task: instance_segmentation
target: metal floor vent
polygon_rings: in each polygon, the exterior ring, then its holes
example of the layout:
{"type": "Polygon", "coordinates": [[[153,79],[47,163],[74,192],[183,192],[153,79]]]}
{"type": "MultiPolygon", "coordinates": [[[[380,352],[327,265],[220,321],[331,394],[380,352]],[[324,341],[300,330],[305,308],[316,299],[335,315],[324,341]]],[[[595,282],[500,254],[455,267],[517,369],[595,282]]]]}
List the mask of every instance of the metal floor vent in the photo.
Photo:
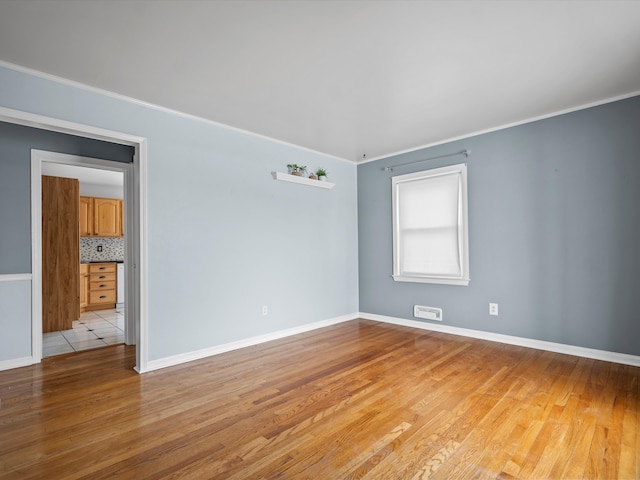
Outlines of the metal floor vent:
{"type": "Polygon", "coordinates": [[[425,306],[415,305],[414,308],[414,317],[426,319],[431,320],[442,321],[442,309],[438,308],[425,306]]]}

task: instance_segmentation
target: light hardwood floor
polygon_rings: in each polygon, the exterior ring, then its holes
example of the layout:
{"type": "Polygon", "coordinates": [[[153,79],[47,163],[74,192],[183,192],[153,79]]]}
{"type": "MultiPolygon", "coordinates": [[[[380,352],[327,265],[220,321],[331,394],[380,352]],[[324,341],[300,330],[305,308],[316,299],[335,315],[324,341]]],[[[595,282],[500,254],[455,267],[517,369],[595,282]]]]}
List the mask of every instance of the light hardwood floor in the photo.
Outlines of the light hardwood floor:
{"type": "Polygon", "coordinates": [[[575,478],[638,479],[640,462],[639,368],[366,321],[357,320],[300,335],[141,375],[134,373],[135,349],[121,345],[45,359],[41,365],[0,372],[0,477],[4,479],[315,479],[365,479],[575,478]]]}

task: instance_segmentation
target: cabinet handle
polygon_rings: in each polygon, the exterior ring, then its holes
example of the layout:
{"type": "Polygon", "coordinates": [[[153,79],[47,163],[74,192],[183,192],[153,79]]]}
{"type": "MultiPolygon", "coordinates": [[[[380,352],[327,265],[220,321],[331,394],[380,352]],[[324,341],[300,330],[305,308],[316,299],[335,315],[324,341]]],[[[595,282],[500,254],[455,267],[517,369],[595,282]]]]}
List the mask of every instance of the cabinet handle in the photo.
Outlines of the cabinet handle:
{"type": "Polygon", "coordinates": [[[100,284],[100,288],[106,287],[108,285],[104,284],[100,284]]]}
{"type": "Polygon", "coordinates": [[[98,298],[102,298],[101,299],[107,298],[105,295],[103,295],[98,298]]]}
{"type": "Polygon", "coordinates": [[[106,278],[106,276],[102,275],[104,276],[101,276],[98,278],[102,279],[106,278]]]}
{"type": "Polygon", "coordinates": [[[100,270],[102,270],[106,269],[106,267],[99,267],[100,270]]]}

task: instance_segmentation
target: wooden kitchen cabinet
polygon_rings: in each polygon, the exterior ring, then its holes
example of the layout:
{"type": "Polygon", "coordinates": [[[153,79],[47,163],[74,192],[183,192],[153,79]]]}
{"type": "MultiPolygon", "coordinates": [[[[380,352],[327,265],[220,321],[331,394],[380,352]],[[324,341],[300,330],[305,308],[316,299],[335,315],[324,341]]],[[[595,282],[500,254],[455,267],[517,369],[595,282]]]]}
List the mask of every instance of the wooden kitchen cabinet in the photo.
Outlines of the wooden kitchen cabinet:
{"type": "MultiPolygon", "coordinates": [[[[108,309],[115,307],[117,296],[116,284],[117,268],[117,263],[94,263],[85,265],[88,269],[86,288],[87,296],[85,305],[81,311],[108,309]]],[[[81,296],[82,294],[82,286],[81,288],[81,296]]]]}
{"type": "Polygon", "coordinates": [[[82,197],[81,195],[79,205],[79,222],[80,236],[91,236],[93,231],[93,199],[90,197],[82,197]]]}
{"type": "Polygon", "coordinates": [[[122,236],[121,207],[121,200],[104,198],[94,198],[94,211],[93,215],[94,219],[94,236],[109,237],[115,237],[122,236]]]}
{"type": "Polygon", "coordinates": [[[124,233],[123,226],[123,200],[110,198],[88,197],[80,197],[80,214],[79,223],[81,236],[114,237],[122,237],[124,233]]]}

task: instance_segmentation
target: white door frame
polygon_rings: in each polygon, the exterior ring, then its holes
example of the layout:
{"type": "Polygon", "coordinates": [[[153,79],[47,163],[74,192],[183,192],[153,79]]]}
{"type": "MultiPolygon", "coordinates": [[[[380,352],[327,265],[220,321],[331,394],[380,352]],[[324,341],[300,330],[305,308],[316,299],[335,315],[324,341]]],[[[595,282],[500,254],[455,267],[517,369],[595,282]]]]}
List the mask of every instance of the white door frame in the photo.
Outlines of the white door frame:
{"type": "Polygon", "coordinates": [[[125,228],[130,234],[125,235],[127,298],[126,307],[127,333],[126,343],[136,343],[136,370],[140,373],[147,371],[148,355],[148,326],[147,257],[146,173],[147,151],[145,138],[10,109],[0,107],[0,121],[126,145],[134,147],[135,152],[132,164],[127,164],[34,150],[32,152],[31,187],[32,193],[31,197],[32,305],[32,363],[39,363],[42,358],[42,294],[41,257],[41,166],[43,161],[54,161],[58,163],[68,163],[95,168],[100,168],[123,171],[125,178],[125,228]]]}

